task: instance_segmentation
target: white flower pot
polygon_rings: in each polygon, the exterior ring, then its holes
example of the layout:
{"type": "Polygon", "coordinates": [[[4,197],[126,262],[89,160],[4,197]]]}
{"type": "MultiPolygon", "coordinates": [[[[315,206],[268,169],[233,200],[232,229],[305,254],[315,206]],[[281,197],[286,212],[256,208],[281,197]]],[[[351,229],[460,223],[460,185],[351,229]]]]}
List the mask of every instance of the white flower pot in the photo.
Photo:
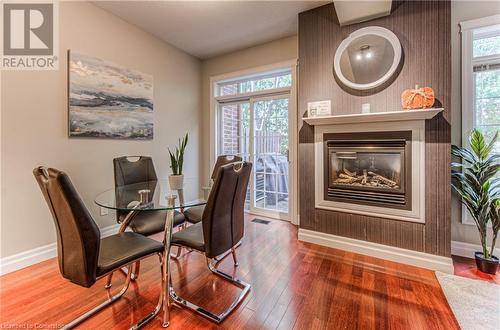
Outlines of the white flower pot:
{"type": "Polygon", "coordinates": [[[184,175],[170,175],[168,179],[169,179],[169,183],[171,190],[176,190],[183,189],[184,179],[184,175]]]}

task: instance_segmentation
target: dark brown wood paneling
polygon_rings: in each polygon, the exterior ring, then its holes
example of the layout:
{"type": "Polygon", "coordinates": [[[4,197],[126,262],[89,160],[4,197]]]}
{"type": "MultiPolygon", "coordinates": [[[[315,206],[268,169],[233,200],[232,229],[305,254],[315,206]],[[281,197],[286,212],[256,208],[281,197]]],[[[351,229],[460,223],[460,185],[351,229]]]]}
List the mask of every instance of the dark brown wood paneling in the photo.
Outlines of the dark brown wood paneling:
{"type": "Polygon", "coordinates": [[[449,171],[450,155],[450,91],[451,87],[450,32],[450,3],[446,1],[405,1],[395,8],[390,16],[345,27],[339,27],[333,3],[299,14],[299,163],[300,225],[303,228],[445,256],[450,256],[450,200],[451,196],[449,171]],[[332,110],[334,114],[360,113],[362,103],[370,103],[373,112],[401,110],[400,95],[404,89],[411,88],[416,84],[433,87],[439,104],[445,108],[444,113],[426,123],[426,225],[315,209],[314,204],[314,128],[302,122],[307,106],[307,102],[328,99],[332,99],[332,110]],[[386,27],[399,36],[404,52],[404,63],[398,76],[390,85],[376,91],[348,93],[336,83],[332,70],[335,50],[342,40],[359,28],[372,25],[386,27]]]}
{"type": "Polygon", "coordinates": [[[366,240],[376,243],[386,244],[402,248],[410,249],[418,251],[424,251],[424,239],[425,225],[417,223],[398,221],[387,219],[365,217],[367,226],[366,229],[366,240]],[[384,230],[380,230],[380,228],[384,228],[384,230]]]}

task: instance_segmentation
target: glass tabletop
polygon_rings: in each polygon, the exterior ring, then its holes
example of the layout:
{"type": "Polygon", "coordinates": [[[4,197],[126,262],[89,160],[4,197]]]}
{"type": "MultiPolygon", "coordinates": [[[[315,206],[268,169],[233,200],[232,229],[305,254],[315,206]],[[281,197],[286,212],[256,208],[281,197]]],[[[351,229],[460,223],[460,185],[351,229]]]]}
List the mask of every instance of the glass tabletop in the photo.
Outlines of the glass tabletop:
{"type": "Polygon", "coordinates": [[[175,209],[197,206],[207,204],[204,200],[199,198],[200,189],[198,180],[192,179],[184,179],[183,190],[171,190],[168,180],[161,180],[142,182],[123,186],[110,189],[98,194],[94,200],[96,204],[104,208],[124,211],[141,210],[148,211],[175,209]],[[169,207],[167,197],[176,195],[174,207],[169,207]]]}

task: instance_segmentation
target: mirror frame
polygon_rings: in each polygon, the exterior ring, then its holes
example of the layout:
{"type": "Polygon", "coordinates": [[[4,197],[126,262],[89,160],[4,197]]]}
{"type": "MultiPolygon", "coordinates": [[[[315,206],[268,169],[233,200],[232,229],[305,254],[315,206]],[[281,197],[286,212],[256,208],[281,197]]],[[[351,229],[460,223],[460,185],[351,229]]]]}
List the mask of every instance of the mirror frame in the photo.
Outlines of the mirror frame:
{"type": "Polygon", "coordinates": [[[371,26],[369,27],[361,28],[351,33],[347,38],[342,41],[335,52],[334,61],[334,71],[339,80],[346,86],[358,90],[368,90],[380,86],[392,77],[398,68],[402,58],[402,46],[397,36],[391,31],[385,28],[376,26],[371,26]],[[391,66],[384,76],[373,82],[365,84],[361,84],[355,83],[347,79],[343,74],[340,68],[340,59],[343,52],[345,51],[352,41],[364,35],[376,35],[384,38],[390,42],[394,51],[394,59],[391,66]]]}

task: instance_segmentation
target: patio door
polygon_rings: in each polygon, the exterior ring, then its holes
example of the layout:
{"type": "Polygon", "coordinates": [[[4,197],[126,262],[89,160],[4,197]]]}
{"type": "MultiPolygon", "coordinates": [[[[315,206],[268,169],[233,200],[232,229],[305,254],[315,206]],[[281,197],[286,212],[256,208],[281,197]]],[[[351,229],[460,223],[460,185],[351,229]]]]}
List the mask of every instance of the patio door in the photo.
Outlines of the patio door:
{"type": "Polygon", "coordinates": [[[221,154],[237,155],[253,163],[253,167],[246,200],[246,210],[252,213],[281,219],[288,220],[290,208],[289,197],[289,138],[290,96],[287,92],[271,96],[261,97],[252,97],[242,100],[220,103],[219,108],[221,132],[219,142],[221,154]]]}
{"type": "Polygon", "coordinates": [[[214,164],[217,155],[237,155],[253,163],[253,167],[246,200],[245,210],[250,213],[296,222],[297,207],[296,164],[296,135],[294,130],[297,126],[295,80],[295,62],[274,65],[266,70],[254,69],[250,72],[243,72],[211,78],[212,84],[213,105],[211,109],[211,163],[214,164]]]}
{"type": "Polygon", "coordinates": [[[250,212],[267,216],[288,220],[290,208],[289,197],[289,126],[289,110],[290,98],[289,94],[255,98],[251,98],[250,103],[251,128],[250,155],[253,162],[252,180],[250,186],[250,212]]]}

